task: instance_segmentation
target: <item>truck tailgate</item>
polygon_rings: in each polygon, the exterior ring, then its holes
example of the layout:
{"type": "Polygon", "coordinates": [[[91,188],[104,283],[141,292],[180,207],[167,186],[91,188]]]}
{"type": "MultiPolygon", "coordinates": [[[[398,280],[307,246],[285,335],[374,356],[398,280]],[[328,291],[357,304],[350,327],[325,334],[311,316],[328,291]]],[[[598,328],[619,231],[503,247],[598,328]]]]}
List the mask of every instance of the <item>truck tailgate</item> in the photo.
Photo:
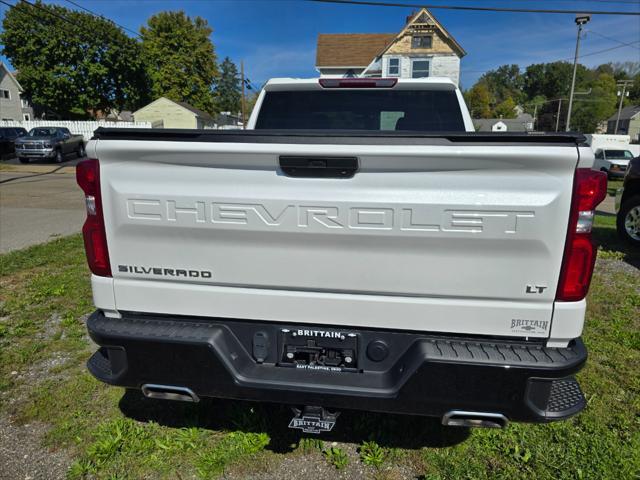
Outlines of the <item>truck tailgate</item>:
{"type": "Polygon", "coordinates": [[[435,138],[401,142],[358,138],[253,137],[244,140],[149,141],[142,139],[106,139],[93,141],[93,152],[100,161],[101,187],[116,309],[163,313],[434,331],[548,337],[567,230],[574,172],[579,159],[575,142],[458,142],[435,138]],[[280,156],[356,158],[359,168],[352,178],[302,178],[287,176],[279,167],[280,156]],[[523,318],[533,329],[519,330],[523,318]]]}

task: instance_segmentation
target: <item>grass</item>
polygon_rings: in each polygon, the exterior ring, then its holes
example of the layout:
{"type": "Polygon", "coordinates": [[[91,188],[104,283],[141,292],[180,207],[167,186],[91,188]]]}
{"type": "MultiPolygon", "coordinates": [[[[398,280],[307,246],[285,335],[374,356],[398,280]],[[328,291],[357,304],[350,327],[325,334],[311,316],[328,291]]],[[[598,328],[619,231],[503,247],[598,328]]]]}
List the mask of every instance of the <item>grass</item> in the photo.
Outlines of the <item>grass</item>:
{"type": "Polygon", "coordinates": [[[613,179],[615,180],[610,180],[608,181],[607,192],[609,196],[615,196],[616,193],[618,189],[622,187],[623,183],[623,179],[613,179]]]}
{"type": "Polygon", "coordinates": [[[329,463],[333,466],[338,470],[344,469],[349,463],[349,457],[342,448],[336,447],[330,447],[325,450],[323,450],[323,454],[329,463]]]}
{"type": "Polygon", "coordinates": [[[640,272],[629,264],[639,257],[616,239],[614,217],[597,216],[595,234],[602,246],[589,297],[584,337],[591,357],[579,377],[588,400],[588,408],[581,414],[565,422],[542,425],[512,424],[504,431],[447,429],[433,419],[343,411],[334,432],[326,437],[302,437],[286,428],[290,413],[283,406],[206,400],[197,405],[155,401],[95,381],[83,367],[91,351],[81,319],[93,309],[81,238],[74,236],[0,256],[0,394],[0,399],[20,397],[21,401],[11,404],[0,401],[0,415],[12,414],[20,422],[40,421],[49,426],[43,441],[46,447],[66,450],[73,459],[68,478],[216,478],[224,473],[241,478],[256,472],[272,472],[286,457],[301,463],[319,460],[328,470],[347,476],[363,470],[370,478],[405,478],[408,471],[424,479],[495,478],[523,479],[636,478],[640,467],[640,272]],[[36,371],[37,382],[27,373],[36,371]]]}
{"type": "Polygon", "coordinates": [[[387,455],[384,449],[379,446],[375,441],[371,441],[367,442],[364,442],[360,448],[359,451],[360,460],[366,465],[371,466],[377,468],[381,467],[385,460],[387,455]]]}

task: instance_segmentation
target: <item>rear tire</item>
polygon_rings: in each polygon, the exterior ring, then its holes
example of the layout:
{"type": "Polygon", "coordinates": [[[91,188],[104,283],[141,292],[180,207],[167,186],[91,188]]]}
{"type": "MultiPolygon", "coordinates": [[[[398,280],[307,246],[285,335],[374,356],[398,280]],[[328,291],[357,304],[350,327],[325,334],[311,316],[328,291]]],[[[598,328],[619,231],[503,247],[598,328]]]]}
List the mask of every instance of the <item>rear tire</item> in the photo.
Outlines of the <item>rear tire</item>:
{"type": "Polygon", "coordinates": [[[618,234],[627,243],[636,247],[640,247],[640,195],[636,195],[624,201],[617,215],[617,219],[616,223],[618,234]]]}
{"type": "Polygon", "coordinates": [[[86,156],[86,152],[85,147],[83,142],[82,141],[77,152],[77,154],[78,158],[82,158],[86,156]]]}
{"type": "Polygon", "coordinates": [[[19,157],[18,159],[20,163],[24,164],[29,163],[29,159],[24,157],[19,157]]]}
{"type": "Polygon", "coordinates": [[[54,158],[56,163],[61,163],[64,161],[64,157],[61,150],[57,150],[54,158]]]}

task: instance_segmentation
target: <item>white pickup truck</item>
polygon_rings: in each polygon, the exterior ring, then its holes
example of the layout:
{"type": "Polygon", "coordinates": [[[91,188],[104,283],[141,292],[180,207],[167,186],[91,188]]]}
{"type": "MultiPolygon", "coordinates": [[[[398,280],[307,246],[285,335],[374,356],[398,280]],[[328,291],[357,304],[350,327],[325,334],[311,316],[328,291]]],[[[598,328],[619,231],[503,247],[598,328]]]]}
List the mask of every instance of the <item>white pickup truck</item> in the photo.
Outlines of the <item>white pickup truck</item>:
{"type": "Polygon", "coordinates": [[[295,407],[291,427],[310,432],[330,431],[341,408],[436,416],[446,425],[502,427],[509,421],[543,422],[567,418],[585,408],[585,400],[574,375],[588,357],[581,338],[587,294],[596,254],[591,237],[594,209],[606,194],[606,175],[591,169],[594,157],[579,134],[476,134],[461,94],[453,83],[444,79],[401,80],[383,79],[270,80],[261,92],[246,131],[98,129],[86,150],[92,159],[78,164],[77,179],[85,194],[88,216],[83,230],[96,310],[87,322],[90,335],[100,347],[87,364],[92,374],[106,383],[142,390],[147,397],[193,401],[209,397],[275,402],[295,407]]]}

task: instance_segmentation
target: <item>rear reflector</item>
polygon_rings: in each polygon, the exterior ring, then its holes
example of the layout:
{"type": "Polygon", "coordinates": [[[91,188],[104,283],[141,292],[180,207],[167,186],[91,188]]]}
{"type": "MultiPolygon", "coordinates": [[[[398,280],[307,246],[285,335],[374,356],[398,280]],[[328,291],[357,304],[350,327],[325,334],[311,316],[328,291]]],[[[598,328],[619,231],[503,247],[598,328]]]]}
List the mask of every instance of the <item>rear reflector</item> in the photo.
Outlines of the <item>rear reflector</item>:
{"type": "Polygon", "coordinates": [[[348,79],[334,78],[323,78],[319,80],[319,84],[324,88],[391,88],[395,86],[397,82],[397,78],[352,78],[348,79]]]}
{"type": "Polygon", "coordinates": [[[568,230],[559,284],[555,300],[562,301],[578,301],[583,299],[587,294],[593,272],[597,251],[592,239],[592,229],[596,206],[606,197],[607,187],[607,177],[605,173],[587,169],[577,169],[576,171],[568,230]]]}
{"type": "Polygon", "coordinates": [[[92,273],[99,276],[112,277],[106,239],[106,234],[101,200],[99,168],[99,163],[97,159],[89,159],[79,163],[76,168],[76,176],[77,182],[84,192],[87,212],[87,217],[82,229],[88,265],[92,273]]]}

